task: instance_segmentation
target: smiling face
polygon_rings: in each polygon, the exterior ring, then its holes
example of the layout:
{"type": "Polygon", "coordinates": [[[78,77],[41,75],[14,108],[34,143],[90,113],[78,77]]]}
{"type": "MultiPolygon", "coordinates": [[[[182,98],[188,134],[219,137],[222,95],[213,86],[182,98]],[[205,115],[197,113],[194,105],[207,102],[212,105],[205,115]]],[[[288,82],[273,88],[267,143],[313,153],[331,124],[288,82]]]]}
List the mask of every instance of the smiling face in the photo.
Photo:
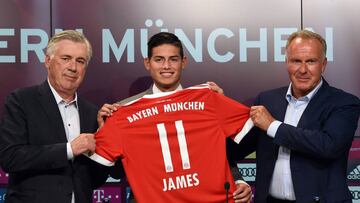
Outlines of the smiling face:
{"type": "Polygon", "coordinates": [[[47,68],[49,81],[52,86],[63,99],[68,100],[73,99],[76,91],[80,85],[84,78],[88,61],[87,57],[88,57],[87,47],[85,43],[74,42],[69,40],[62,40],[57,42],[54,48],[54,53],[51,55],[47,54],[45,58],[45,65],[47,68]]]}
{"type": "Polygon", "coordinates": [[[163,44],[152,48],[152,55],[150,58],[146,58],[144,61],[145,68],[149,71],[152,78],[156,86],[162,91],[172,91],[176,89],[180,83],[181,75],[182,71],[186,64],[186,57],[182,58],[180,54],[180,48],[170,44],[163,44]]]}
{"type": "Polygon", "coordinates": [[[312,91],[321,80],[321,76],[325,69],[327,62],[327,60],[324,54],[321,43],[318,40],[310,38],[308,39],[304,39],[299,37],[292,40],[288,47],[286,51],[287,54],[286,61],[289,77],[292,83],[292,92],[294,97],[298,98],[306,95],[312,91]]]}

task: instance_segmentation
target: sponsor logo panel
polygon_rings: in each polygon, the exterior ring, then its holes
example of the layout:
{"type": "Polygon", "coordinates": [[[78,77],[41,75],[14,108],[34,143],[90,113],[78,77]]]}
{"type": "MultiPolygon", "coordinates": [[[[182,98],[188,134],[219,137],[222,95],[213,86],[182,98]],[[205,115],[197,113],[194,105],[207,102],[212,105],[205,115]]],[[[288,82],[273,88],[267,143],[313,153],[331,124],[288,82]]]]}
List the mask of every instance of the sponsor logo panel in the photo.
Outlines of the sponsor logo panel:
{"type": "Polygon", "coordinates": [[[8,174],[3,171],[0,169],[0,184],[7,184],[8,182],[8,174]]]}
{"type": "Polygon", "coordinates": [[[352,195],[353,201],[353,203],[360,203],[360,186],[349,186],[349,189],[352,195]]]}
{"type": "Polygon", "coordinates": [[[360,165],[353,165],[353,167],[348,166],[347,178],[349,182],[360,182],[360,165]]]}
{"type": "Polygon", "coordinates": [[[0,188],[0,203],[4,203],[5,202],[6,194],[6,189],[4,188],[0,188]]]}
{"type": "Polygon", "coordinates": [[[256,164],[254,163],[239,163],[237,164],[239,171],[246,182],[253,182],[255,181],[256,173],[256,164]]]}
{"type": "Polygon", "coordinates": [[[93,203],[102,203],[106,202],[117,203],[122,203],[124,198],[122,193],[123,191],[123,185],[115,184],[117,185],[107,185],[102,187],[98,189],[93,191],[93,203]]]}

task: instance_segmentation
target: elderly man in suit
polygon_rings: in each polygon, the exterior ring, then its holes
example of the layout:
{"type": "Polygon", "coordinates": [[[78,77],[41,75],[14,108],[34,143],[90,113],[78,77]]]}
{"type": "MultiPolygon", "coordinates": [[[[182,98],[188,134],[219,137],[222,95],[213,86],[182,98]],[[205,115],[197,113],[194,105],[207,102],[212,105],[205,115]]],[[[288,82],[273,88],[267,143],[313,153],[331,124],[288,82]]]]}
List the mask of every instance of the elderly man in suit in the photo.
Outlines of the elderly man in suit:
{"type": "Polygon", "coordinates": [[[357,97],[341,90],[330,86],[322,76],[327,64],[326,53],[326,42],[321,36],[311,31],[301,30],[289,36],[286,47],[286,63],[289,76],[291,82],[289,86],[267,91],[259,94],[255,101],[255,106],[252,106],[250,115],[256,127],[252,130],[238,146],[234,145],[235,151],[231,154],[239,159],[256,149],[256,161],[257,165],[255,202],[301,202],[324,202],[328,203],[343,202],[352,202],[352,198],[346,183],[346,174],[348,155],[357,126],[360,110],[360,102],[357,97]]]}
{"type": "MultiPolygon", "coordinates": [[[[100,126],[102,125],[104,117],[110,116],[112,112],[117,110],[116,107],[120,104],[124,104],[139,98],[147,94],[153,94],[170,91],[181,90],[182,88],[180,83],[181,79],[182,71],[185,67],[187,63],[187,59],[184,55],[182,44],[176,35],[166,32],[161,32],[151,37],[148,43],[148,57],[144,59],[144,65],[147,71],[148,70],[153,81],[153,85],[147,90],[136,95],[120,101],[117,105],[105,104],[103,106],[99,111],[98,116],[98,121],[100,126]]],[[[237,184],[237,189],[233,195],[235,202],[250,202],[251,197],[252,195],[250,186],[242,180],[242,178],[235,164],[231,169],[237,184]]],[[[209,83],[213,90],[222,93],[222,89],[212,82],[209,83]]]]}
{"type": "Polygon", "coordinates": [[[82,154],[95,151],[95,142],[93,132],[97,131],[97,107],[78,97],[76,91],[84,78],[92,53],[91,45],[84,35],[76,31],[68,30],[56,34],[49,41],[46,52],[45,65],[48,72],[47,80],[36,86],[18,89],[9,95],[6,102],[3,118],[0,127],[0,165],[9,175],[9,180],[6,197],[6,202],[37,203],[60,203],[73,202],[77,203],[92,202],[92,191],[106,181],[108,174],[108,169],[90,160],[82,154]]]}

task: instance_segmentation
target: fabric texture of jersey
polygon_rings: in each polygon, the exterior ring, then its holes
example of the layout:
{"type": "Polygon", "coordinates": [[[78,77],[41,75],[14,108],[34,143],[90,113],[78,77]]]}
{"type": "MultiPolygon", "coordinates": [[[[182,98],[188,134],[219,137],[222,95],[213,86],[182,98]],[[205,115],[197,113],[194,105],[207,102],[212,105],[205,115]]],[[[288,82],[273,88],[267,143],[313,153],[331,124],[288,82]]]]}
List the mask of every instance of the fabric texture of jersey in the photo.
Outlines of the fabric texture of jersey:
{"type": "Polygon", "coordinates": [[[118,109],[112,116],[108,118],[103,127],[95,136],[96,142],[96,153],[89,158],[105,165],[112,165],[117,159],[121,158],[129,182],[133,190],[137,202],[142,203],[150,202],[163,203],[189,202],[224,203],[226,198],[225,182],[230,183],[229,196],[229,202],[233,202],[232,196],[235,186],[226,157],[226,138],[230,136],[238,143],[253,125],[249,116],[249,108],[229,98],[214,92],[206,85],[200,85],[169,93],[148,95],[125,105],[118,109]]]}

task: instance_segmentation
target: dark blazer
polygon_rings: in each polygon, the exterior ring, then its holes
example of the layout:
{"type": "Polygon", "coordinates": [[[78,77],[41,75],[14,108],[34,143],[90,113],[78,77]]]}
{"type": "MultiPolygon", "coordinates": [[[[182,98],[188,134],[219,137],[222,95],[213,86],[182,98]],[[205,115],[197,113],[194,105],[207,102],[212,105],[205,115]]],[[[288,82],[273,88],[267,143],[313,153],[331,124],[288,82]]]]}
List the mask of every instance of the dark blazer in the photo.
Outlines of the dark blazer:
{"type": "MultiPolygon", "coordinates": [[[[297,128],[284,123],[280,125],[274,139],[269,137],[266,133],[258,128],[254,128],[244,139],[239,146],[233,145],[238,150],[231,152],[235,159],[240,160],[247,154],[256,150],[256,161],[257,165],[256,178],[256,187],[255,202],[265,202],[268,195],[270,183],[278,153],[279,146],[283,146],[291,150],[290,166],[295,193],[296,201],[302,203],[313,202],[314,197],[320,197],[320,202],[324,203],[345,202],[351,202],[352,197],[348,189],[346,178],[348,155],[357,126],[360,110],[360,102],[358,98],[341,90],[328,86],[330,85],[323,79],[323,84],[319,90],[311,100],[300,119],[297,128]]],[[[285,87],[273,90],[262,93],[256,98],[255,105],[264,105],[276,120],[284,121],[286,111],[288,103],[285,97],[288,87],[285,87]]]]}
{"type": "MultiPolygon", "coordinates": [[[[58,107],[47,81],[40,85],[16,90],[8,96],[5,106],[3,118],[0,127],[0,164],[3,170],[9,173],[9,180],[6,197],[6,202],[41,203],[57,202],[62,203],[71,202],[72,194],[73,190],[75,194],[75,202],[79,203],[92,202],[93,189],[99,187],[106,179],[108,175],[108,168],[100,165],[82,155],[78,156],[72,161],[67,160],[66,144],[67,140],[63,123],[58,107]]],[[[97,108],[93,105],[79,98],[78,99],[78,104],[81,133],[91,133],[97,131],[97,108]]]]}

